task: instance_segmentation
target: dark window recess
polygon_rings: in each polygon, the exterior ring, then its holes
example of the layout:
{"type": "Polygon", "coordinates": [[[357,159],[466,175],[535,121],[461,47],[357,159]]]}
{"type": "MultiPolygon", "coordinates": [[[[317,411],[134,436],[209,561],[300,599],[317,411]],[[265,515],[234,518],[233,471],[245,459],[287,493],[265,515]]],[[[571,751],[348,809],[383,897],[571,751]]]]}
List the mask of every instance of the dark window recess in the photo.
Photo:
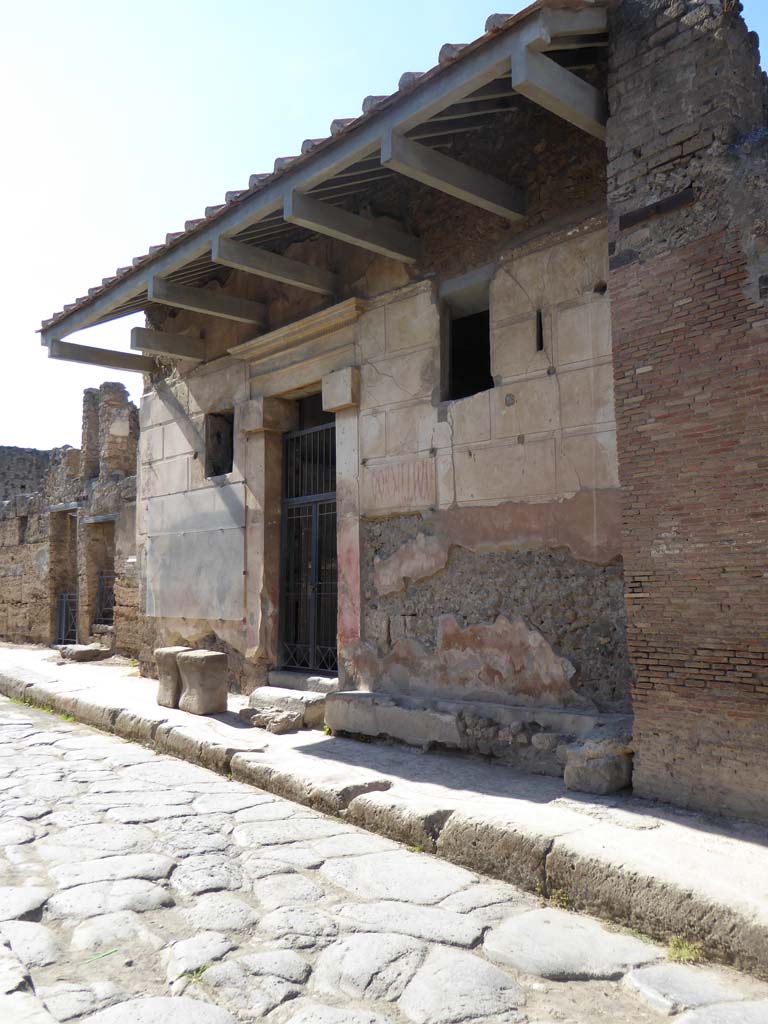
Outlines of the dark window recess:
{"type": "Polygon", "coordinates": [[[23,544],[25,543],[28,526],[28,516],[25,515],[18,518],[18,543],[23,544]]]}
{"type": "Polygon", "coordinates": [[[537,310],[536,319],[536,351],[540,352],[544,350],[544,340],[543,317],[541,310],[537,310]]]}
{"type": "Polygon", "coordinates": [[[233,410],[207,414],[205,420],[205,477],[214,477],[230,473],[233,468],[234,434],[234,415],[233,410]]]}
{"type": "Polygon", "coordinates": [[[448,353],[449,363],[448,386],[448,400],[462,399],[493,387],[491,372],[489,310],[452,318],[449,325],[448,353]]]}
{"type": "Polygon", "coordinates": [[[298,429],[303,430],[327,424],[333,423],[335,418],[333,413],[325,412],[322,407],[322,395],[318,393],[298,400],[298,416],[299,420],[298,429]]]}
{"type": "Polygon", "coordinates": [[[761,275],[759,278],[759,297],[762,299],[768,299],[768,275],[761,275]]]}

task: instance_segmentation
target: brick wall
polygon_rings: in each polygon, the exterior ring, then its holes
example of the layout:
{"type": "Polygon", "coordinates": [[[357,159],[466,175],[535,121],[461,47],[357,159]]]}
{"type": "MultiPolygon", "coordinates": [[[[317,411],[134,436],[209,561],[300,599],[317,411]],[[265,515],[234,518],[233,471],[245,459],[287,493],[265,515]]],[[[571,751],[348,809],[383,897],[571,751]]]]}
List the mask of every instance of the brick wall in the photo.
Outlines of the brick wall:
{"type": "Polygon", "coordinates": [[[612,268],[610,279],[620,476],[624,496],[623,539],[629,644],[635,670],[635,792],[692,806],[768,820],[768,592],[765,584],[768,547],[768,304],[758,284],[768,270],[764,214],[768,160],[763,121],[764,88],[757,61],[756,38],[748,33],[735,4],[716,1],[625,2],[615,5],[609,93],[612,113],[608,143],[612,268]]]}

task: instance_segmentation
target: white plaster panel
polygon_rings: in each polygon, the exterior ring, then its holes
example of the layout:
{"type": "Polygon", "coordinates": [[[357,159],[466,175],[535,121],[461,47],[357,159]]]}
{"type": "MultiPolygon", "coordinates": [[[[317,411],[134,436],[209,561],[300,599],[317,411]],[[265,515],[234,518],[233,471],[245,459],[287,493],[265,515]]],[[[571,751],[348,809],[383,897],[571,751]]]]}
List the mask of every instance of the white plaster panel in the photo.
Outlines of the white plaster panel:
{"type": "Polygon", "coordinates": [[[410,406],[402,406],[394,410],[387,411],[387,446],[388,454],[393,455],[411,454],[430,450],[434,444],[434,436],[437,425],[437,411],[431,404],[425,402],[410,406]]]}
{"type": "Polygon", "coordinates": [[[202,415],[180,421],[171,422],[163,427],[163,451],[164,457],[168,458],[183,454],[189,454],[195,451],[204,452],[204,444],[203,421],[202,415]]]}
{"type": "Polygon", "coordinates": [[[412,510],[433,506],[435,502],[435,472],[434,461],[431,457],[364,467],[361,470],[361,508],[365,513],[387,510],[412,510]]]}
{"type": "Polygon", "coordinates": [[[188,456],[182,456],[177,458],[151,463],[147,463],[140,467],[140,494],[144,497],[153,497],[187,490],[188,484],[188,456]]]}
{"type": "Polygon", "coordinates": [[[431,292],[426,290],[401,300],[391,302],[384,307],[386,312],[386,336],[387,350],[391,353],[403,350],[426,346],[439,347],[440,323],[438,308],[432,301],[431,292]]]}
{"type": "Polygon", "coordinates": [[[147,531],[150,536],[178,533],[207,533],[245,527],[245,488],[240,482],[218,487],[211,486],[203,489],[151,499],[148,507],[147,531]]]}
{"type": "Polygon", "coordinates": [[[210,531],[206,533],[168,534],[150,537],[147,544],[146,575],[147,585],[146,612],[149,617],[237,620],[244,617],[244,531],[239,529],[210,531]]]}
{"type": "Polygon", "coordinates": [[[163,458],[163,426],[148,428],[141,431],[139,440],[140,462],[154,462],[163,458]]]}
{"type": "Polygon", "coordinates": [[[550,363],[550,357],[547,334],[547,317],[544,324],[545,344],[543,351],[536,351],[537,335],[536,316],[532,315],[513,321],[493,325],[491,329],[491,372],[494,380],[499,381],[533,372],[546,370],[550,363]]]}
{"type": "Polygon", "coordinates": [[[591,360],[611,355],[611,337],[610,304],[606,297],[595,297],[594,301],[559,309],[554,314],[555,324],[557,360],[560,365],[574,362],[591,360]]]}
{"type": "Polygon", "coordinates": [[[384,412],[378,412],[359,416],[360,447],[361,457],[366,459],[380,457],[386,455],[386,416],[384,412]]]}
{"type": "Polygon", "coordinates": [[[524,498],[553,494],[556,488],[556,468],[555,443],[552,438],[521,444],[498,445],[456,452],[454,462],[456,497],[458,502],[470,502],[486,500],[498,501],[524,498]]]}
{"type": "Polygon", "coordinates": [[[560,425],[558,386],[556,376],[546,376],[522,380],[495,388],[491,393],[491,407],[492,433],[495,438],[506,438],[530,433],[556,430],[560,425]]]}
{"type": "Polygon", "coordinates": [[[436,381],[435,352],[431,349],[396,356],[365,364],[361,367],[362,379],[361,408],[366,409],[394,404],[420,398],[429,398],[436,381]]]}
{"type": "Polygon", "coordinates": [[[179,408],[185,409],[186,406],[174,392],[169,389],[165,389],[161,392],[152,392],[146,395],[142,396],[140,404],[140,427],[142,431],[150,427],[169,422],[174,419],[179,408]]]}
{"type": "Polygon", "coordinates": [[[492,392],[488,390],[476,394],[467,398],[454,401],[450,404],[448,415],[452,426],[454,445],[490,440],[490,397],[492,392]]]}
{"type": "Polygon", "coordinates": [[[615,430],[611,429],[590,433],[564,436],[561,440],[558,461],[558,475],[560,493],[575,492],[582,489],[596,489],[619,487],[618,465],[615,430]]]}
{"type": "Polygon", "coordinates": [[[358,321],[358,342],[362,360],[369,360],[385,354],[386,350],[386,311],[384,306],[379,306],[363,314],[358,321]]]}
{"type": "Polygon", "coordinates": [[[248,398],[248,372],[245,363],[239,362],[216,369],[206,369],[198,373],[192,373],[185,380],[188,393],[188,408],[191,415],[231,409],[248,398]]]}
{"type": "Polygon", "coordinates": [[[560,387],[561,414],[563,427],[583,426],[614,421],[615,417],[613,391],[613,371],[610,362],[599,365],[561,372],[558,376],[560,387]]]}

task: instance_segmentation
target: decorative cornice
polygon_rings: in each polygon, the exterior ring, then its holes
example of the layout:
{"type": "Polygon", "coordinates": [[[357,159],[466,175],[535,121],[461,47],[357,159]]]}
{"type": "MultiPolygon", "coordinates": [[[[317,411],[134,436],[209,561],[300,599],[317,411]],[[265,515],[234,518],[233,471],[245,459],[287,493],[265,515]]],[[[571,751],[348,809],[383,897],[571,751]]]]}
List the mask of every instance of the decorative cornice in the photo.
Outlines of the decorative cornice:
{"type": "Polygon", "coordinates": [[[353,297],[326,309],[245,342],[228,350],[233,357],[250,362],[260,361],[285,352],[316,339],[336,332],[355,323],[366,309],[366,301],[353,297]]]}

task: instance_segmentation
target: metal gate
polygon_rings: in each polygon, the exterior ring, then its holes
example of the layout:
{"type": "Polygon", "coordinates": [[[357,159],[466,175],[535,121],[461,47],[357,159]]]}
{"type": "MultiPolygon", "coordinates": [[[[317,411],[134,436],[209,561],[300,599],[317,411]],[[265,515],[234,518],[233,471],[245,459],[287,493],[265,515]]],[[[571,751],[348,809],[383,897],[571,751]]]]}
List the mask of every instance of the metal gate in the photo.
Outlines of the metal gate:
{"type": "Polygon", "coordinates": [[[60,645],[67,645],[76,644],[77,640],[77,594],[72,591],[59,594],[57,606],[57,618],[56,643],[60,645]]]}
{"type": "Polygon", "coordinates": [[[115,598],[114,589],[115,575],[114,571],[101,570],[98,575],[94,624],[103,625],[114,625],[114,610],[115,598]]]}
{"type": "Polygon", "coordinates": [[[282,528],[280,647],[280,661],[283,668],[333,673],[337,671],[337,585],[335,424],[330,423],[286,434],[284,440],[284,474],[282,528]]]}

